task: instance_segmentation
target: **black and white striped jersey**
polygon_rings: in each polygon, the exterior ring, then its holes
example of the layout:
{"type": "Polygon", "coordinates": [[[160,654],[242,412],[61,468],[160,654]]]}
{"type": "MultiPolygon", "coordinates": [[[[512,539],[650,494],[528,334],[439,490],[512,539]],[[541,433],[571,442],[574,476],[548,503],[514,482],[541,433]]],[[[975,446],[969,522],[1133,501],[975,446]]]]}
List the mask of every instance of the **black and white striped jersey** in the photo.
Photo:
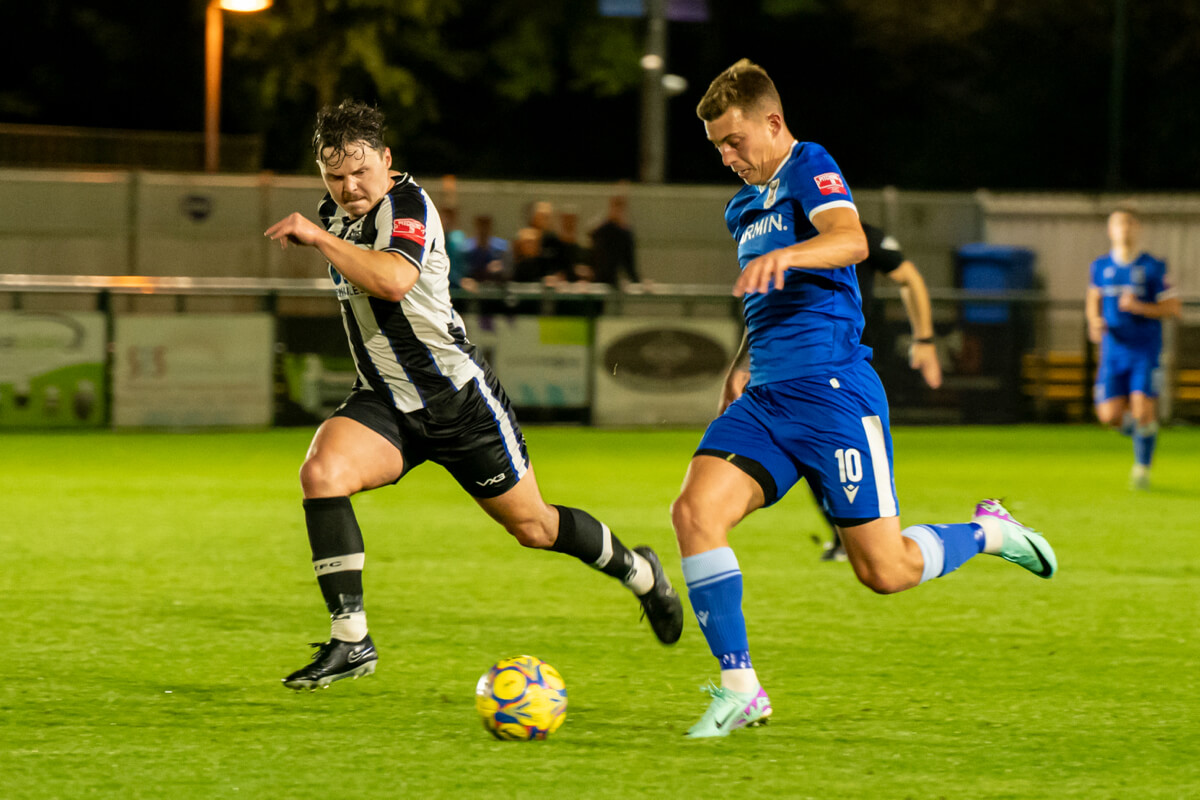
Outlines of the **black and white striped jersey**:
{"type": "Polygon", "coordinates": [[[483,368],[471,358],[475,347],[467,341],[462,321],[452,306],[449,295],[449,263],[440,216],[427,194],[409,175],[393,175],[395,185],[365,216],[350,220],[327,192],[318,209],[322,224],[331,233],[362,248],[401,254],[421,272],[418,280],[401,301],[394,302],[370,296],[344,278],[331,263],[328,269],[341,305],[343,320],[357,369],[356,388],[369,387],[403,412],[415,411],[483,376],[483,368]]]}

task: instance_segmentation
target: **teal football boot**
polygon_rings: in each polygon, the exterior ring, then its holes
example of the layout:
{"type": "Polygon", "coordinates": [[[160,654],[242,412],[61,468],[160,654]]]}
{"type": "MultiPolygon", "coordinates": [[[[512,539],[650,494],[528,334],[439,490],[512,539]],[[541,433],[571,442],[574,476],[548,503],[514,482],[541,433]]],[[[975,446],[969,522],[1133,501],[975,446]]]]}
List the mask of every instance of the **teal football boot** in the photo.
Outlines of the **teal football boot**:
{"type": "Polygon", "coordinates": [[[1042,534],[1016,521],[998,499],[985,499],[977,505],[972,521],[984,527],[986,532],[998,525],[1002,535],[1002,546],[996,555],[1021,566],[1042,578],[1049,579],[1057,572],[1057,560],[1054,550],[1042,534]]]}
{"type": "Polygon", "coordinates": [[[733,730],[744,727],[754,727],[765,725],[773,711],[769,698],[761,686],[754,692],[737,692],[727,688],[710,685],[701,689],[712,697],[711,703],[702,718],[688,730],[686,736],[690,738],[707,738],[728,736],[733,730]]]}

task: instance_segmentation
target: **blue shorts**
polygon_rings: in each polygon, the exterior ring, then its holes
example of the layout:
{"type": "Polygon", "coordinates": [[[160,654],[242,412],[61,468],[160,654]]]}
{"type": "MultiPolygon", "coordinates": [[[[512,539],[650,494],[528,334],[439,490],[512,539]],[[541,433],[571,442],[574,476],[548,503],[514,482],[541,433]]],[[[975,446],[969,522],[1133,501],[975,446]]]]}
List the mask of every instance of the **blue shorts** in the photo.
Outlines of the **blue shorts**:
{"type": "Polygon", "coordinates": [[[892,450],[886,394],[874,369],[865,360],[830,374],[750,387],[706,429],[696,454],[723,457],[744,470],[762,486],[767,506],[779,500],[801,478],[808,480],[830,516],[842,527],[899,514],[892,469],[892,450]]]}
{"type": "Polygon", "coordinates": [[[1162,381],[1162,371],[1159,365],[1159,348],[1132,348],[1121,344],[1106,336],[1102,344],[1094,391],[1096,404],[1118,397],[1127,397],[1136,392],[1151,398],[1158,398],[1162,381]]]}

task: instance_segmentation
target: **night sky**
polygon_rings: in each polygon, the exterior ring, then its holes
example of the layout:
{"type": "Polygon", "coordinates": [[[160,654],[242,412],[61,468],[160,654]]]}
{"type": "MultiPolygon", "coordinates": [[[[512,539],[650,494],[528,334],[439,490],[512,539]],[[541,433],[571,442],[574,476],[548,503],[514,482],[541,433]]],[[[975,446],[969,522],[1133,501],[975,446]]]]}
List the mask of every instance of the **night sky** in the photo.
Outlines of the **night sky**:
{"type": "MultiPolygon", "coordinates": [[[[668,68],[690,81],[688,91],[670,101],[668,179],[677,182],[720,182],[726,178],[693,110],[711,77],[738,58],[746,56],[768,68],[780,90],[793,134],[826,145],[856,185],[927,189],[1020,188],[1105,189],[1196,189],[1200,181],[1200,5],[1189,0],[1129,2],[1120,183],[1107,186],[1114,6],[1121,0],[1034,0],[888,3],[865,0],[761,0],[750,2],[711,1],[708,23],[671,23],[668,68]],[[902,16],[880,10],[897,5],[913,12],[902,16]]],[[[417,37],[410,20],[394,24],[385,38],[389,58],[405,65],[417,79],[411,106],[386,101],[360,70],[337,75],[337,93],[380,102],[393,122],[392,146],[399,159],[426,174],[453,172],[465,177],[609,180],[637,177],[640,88],[634,82],[612,95],[580,86],[578,60],[586,33],[606,24],[640,35],[640,22],[599,19],[594,3],[458,0],[435,26],[437,42],[417,37]],[[519,99],[505,94],[495,74],[532,51],[543,56],[539,90],[519,99]]],[[[0,88],[0,122],[199,131],[203,116],[203,3],[47,2],[19,10],[29,18],[21,36],[37,44],[32,60],[9,47],[3,74],[23,77],[0,88]]],[[[303,89],[265,103],[261,83],[277,50],[253,52],[253,25],[227,16],[223,132],[264,135],[264,168],[286,173],[309,171],[307,147],[317,97],[303,89]]],[[[323,21],[318,42],[344,18],[323,21]]],[[[258,16],[286,13],[288,0],[278,0],[275,8],[258,16]]]]}

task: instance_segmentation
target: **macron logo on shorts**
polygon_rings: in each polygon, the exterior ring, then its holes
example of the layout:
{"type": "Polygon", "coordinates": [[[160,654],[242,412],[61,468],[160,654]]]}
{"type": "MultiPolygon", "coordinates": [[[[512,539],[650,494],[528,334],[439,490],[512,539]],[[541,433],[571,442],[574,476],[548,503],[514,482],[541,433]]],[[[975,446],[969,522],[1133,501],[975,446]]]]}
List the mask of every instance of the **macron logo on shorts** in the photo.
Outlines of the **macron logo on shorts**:
{"type": "Polygon", "coordinates": [[[848,194],[845,187],[842,177],[837,173],[830,172],[815,176],[814,179],[819,190],[822,195],[839,194],[848,194]]]}
{"type": "Polygon", "coordinates": [[[424,224],[415,219],[407,218],[409,219],[397,219],[393,221],[392,234],[393,238],[404,238],[415,242],[424,248],[426,241],[426,229],[424,224]]]}

